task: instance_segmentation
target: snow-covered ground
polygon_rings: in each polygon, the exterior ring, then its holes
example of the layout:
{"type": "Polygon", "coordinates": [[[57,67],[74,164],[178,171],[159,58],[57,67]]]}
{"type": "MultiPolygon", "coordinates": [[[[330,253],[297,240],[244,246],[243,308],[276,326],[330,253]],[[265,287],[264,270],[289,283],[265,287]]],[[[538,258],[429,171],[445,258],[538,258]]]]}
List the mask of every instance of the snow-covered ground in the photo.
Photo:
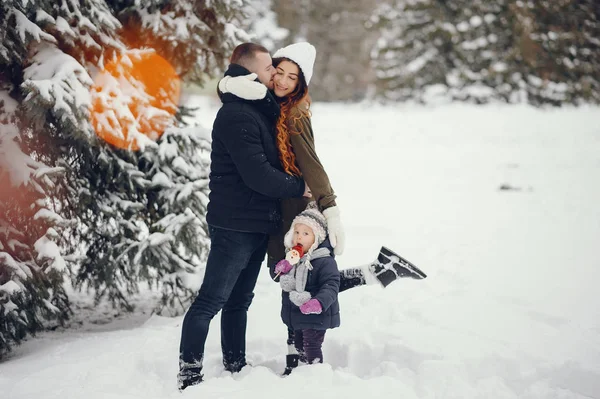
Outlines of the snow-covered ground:
{"type": "MultiPolygon", "coordinates": [[[[45,333],[16,349],[10,359],[0,364],[0,397],[13,399],[50,398],[122,399],[127,398],[429,398],[534,399],[600,398],[600,218],[600,108],[537,110],[524,106],[491,106],[446,105],[438,107],[391,107],[331,104],[315,104],[313,119],[318,151],[335,187],[347,232],[347,250],[338,260],[341,268],[366,263],[375,257],[381,245],[389,246],[422,268],[430,276],[424,281],[404,280],[383,289],[375,286],[363,287],[340,294],[342,326],[327,333],[324,345],[325,364],[299,368],[287,379],[279,376],[284,367],[286,331],[279,319],[280,291],[265,272],[260,276],[249,318],[248,356],[253,365],[234,376],[221,368],[218,317],[212,322],[205,359],[206,382],[181,394],[176,390],[177,356],[182,318],[146,317],[142,315],[61,332],[45,333]]],[[[197,113],[201,123],[211,126],[215,103],[194,97],[193,101],[205,106],[197,113]]]]}

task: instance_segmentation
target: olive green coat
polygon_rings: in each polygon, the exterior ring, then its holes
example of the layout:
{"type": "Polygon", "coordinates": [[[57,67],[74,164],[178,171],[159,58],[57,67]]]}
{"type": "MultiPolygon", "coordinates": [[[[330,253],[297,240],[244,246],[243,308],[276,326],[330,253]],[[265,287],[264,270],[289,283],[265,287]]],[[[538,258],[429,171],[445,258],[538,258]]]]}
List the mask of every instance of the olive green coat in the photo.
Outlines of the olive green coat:
{"type": "Polygon", "coordinates": [[[291,118],[295,120],[290,136],[292,146],[296,159],[296,163],[302,174],[303,178],[312,191],[312,198],[290,198],[281,200],[282,214],[282,228],[280,232],[270,236],[268,248],[268,265],[272,269],[277,262],[285,257],[285,249],[282,241],[286,232],[290,229],[293,219],[306,208],[307,204],[313,200],[317,202],[320,211],[336,205],[336,197],[330,183],[329,178],[320,161],[315,149],[314,135],[309,115],[301,112],[299,108],[294,108],[291,113],[291,118]]]}

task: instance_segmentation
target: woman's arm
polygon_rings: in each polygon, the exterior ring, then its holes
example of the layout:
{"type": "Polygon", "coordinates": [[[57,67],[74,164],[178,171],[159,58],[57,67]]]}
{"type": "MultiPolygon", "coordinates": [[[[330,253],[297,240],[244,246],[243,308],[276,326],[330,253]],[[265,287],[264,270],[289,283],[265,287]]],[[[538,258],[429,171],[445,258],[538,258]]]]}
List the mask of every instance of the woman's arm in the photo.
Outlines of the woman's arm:
{"type": "Polygon", "coordinates": [[[293,150],[296,157],[296,163],[300,170],[306,183],[312,192],[313,197],[326,218],[331,243],[334,248],[335,255],[342,255],[345,245],[345,234],[341,221],[339,209],[335,202],[336,196],[331,186],[329,178],[316,153],[314,142],[314,136],[311,123],[309,117],[303,114],[298,110],[294,109],[291,116],[294,123],[292,123],[294,131],[290,133],[290,138],[293,150]]]}
{"type": "Polygon", "coordinates": [[[336,196],[331,185],[329,178],[315,150],[313,131],[309,117],[304,115],[298,115],[299,111],[295,110],[291,117],[295,119],[291,124],[294,131],[290,132],[290,137],[291,143],[296,159],[296,163],[301,172],[306,183],[311,189],[313,196],[318,206],[321,211],[336,206],[336,196]]]}

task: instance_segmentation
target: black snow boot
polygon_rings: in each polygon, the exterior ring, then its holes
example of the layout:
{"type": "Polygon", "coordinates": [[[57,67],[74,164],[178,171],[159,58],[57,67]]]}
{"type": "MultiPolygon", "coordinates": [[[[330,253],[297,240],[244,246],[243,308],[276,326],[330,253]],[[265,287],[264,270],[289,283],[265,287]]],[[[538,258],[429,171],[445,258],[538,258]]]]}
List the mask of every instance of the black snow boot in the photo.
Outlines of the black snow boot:
{"type": "Polygon", "coordinates": [[[400,278],[404,278],[423,279],[427,277],[426,274],[410,262],[403,258],[386,247],[382,247],[376,261],[373,262],[369,267],[370,270],[384,287],[386,287],[394,281],[400,278]]]}
{"type": "Polygon", "coordinates": [[[180,371],[178,378],[178,388],[181,392],[188,387],[200,384],[203,380],[203,376],[201,373],[201,368],[191,368],[180,371]]]}
{"type": "Polygon", "coordinates": [[[287,375],[291,374],[292,370],[298,366],[300,356],[297,354],[289,354],[287,355],[286,356],[286,367],[283,373],[283,375],[287,375]]]}

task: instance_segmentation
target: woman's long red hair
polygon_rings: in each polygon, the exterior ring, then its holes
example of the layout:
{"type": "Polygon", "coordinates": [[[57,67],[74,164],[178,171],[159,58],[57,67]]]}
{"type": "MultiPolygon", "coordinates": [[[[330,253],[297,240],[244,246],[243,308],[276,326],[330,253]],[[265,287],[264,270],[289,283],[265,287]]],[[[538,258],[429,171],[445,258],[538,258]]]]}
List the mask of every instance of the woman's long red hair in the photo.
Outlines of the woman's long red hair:
{"type": "MultiPolygon", "coordinates": [[[[308,95],[308,89],[305,78],[299,67],[299,77],[297,86],[290,94],[283,98],[278,98],[281,110],[280,115],[276,124],[276,142],[279,153],[280,160],[285,172],[291,175],[301,176],[302,174],[296,163],[296,157],[293,151],[290,138],[290,134],[301,134],[293,127],[299,119],[304,115],[309,115],[310,99],[308,95]],[[303,102],[307,104],[306,109],[302,109],[302,106],[298,107],[302,113],[293,117],[291,114],[292,109],[303,102]]],[[[277,67],[281,61],[285,60],[294,62],[286,58],[274,58],[273,63],[274,67],[277,67]]]]}

